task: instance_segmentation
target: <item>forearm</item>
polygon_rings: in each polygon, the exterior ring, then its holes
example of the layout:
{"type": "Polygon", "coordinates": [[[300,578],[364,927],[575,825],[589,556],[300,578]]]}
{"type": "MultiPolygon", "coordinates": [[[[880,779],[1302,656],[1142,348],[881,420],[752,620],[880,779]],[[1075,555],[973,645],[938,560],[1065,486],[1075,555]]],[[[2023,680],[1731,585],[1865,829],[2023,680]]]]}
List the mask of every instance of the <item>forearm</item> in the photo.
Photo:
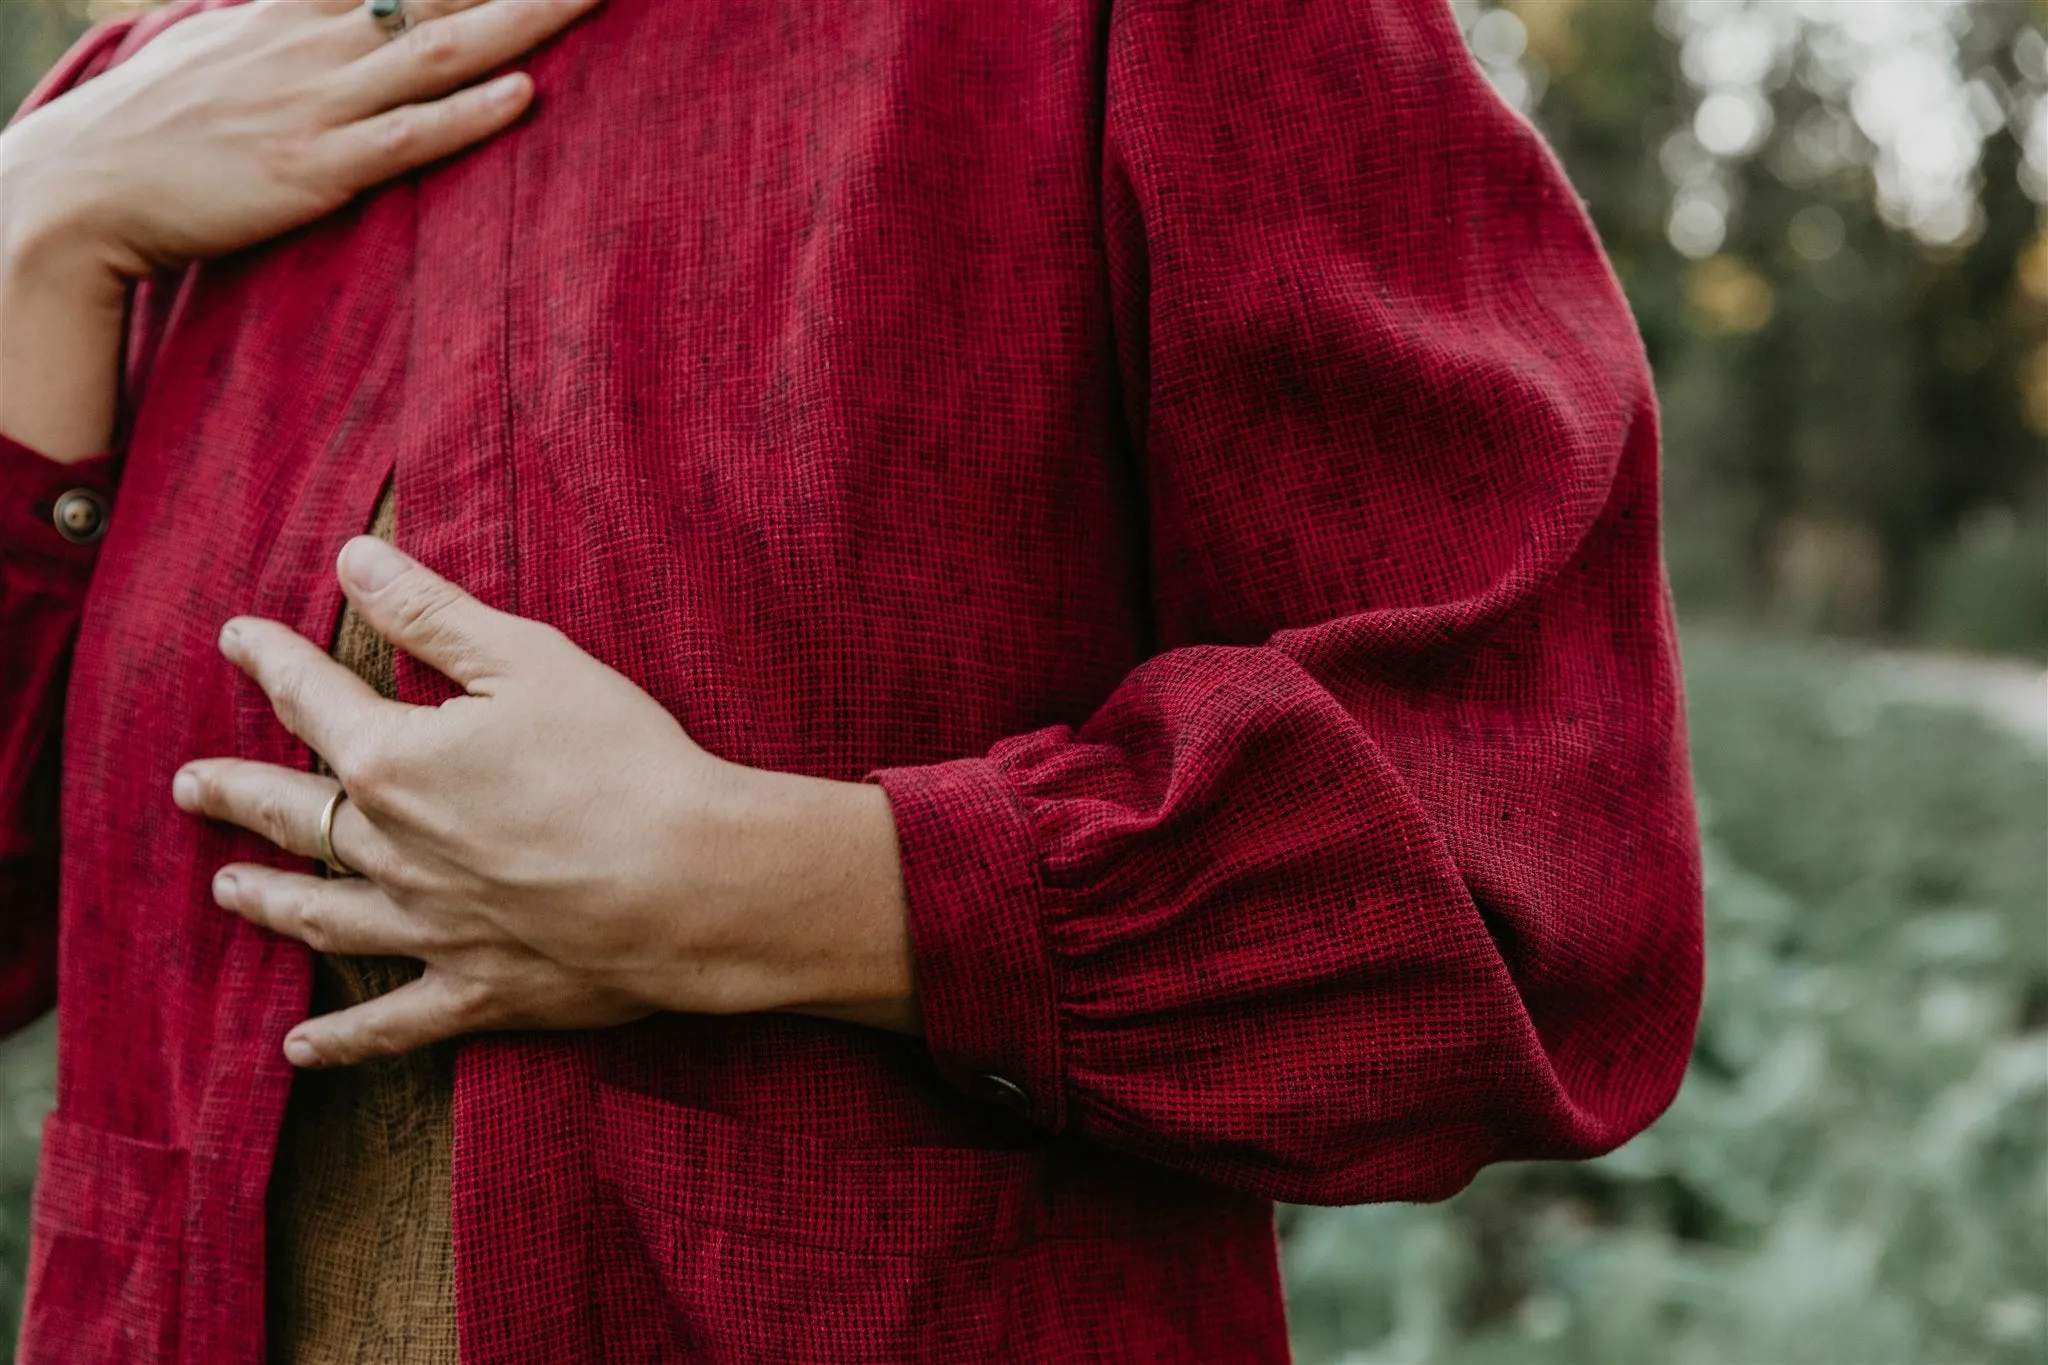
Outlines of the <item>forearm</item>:
{"type": "Polygon", "coordinates": [[[127,295],[126,280],[86,246],[87,236],[68,226],[65,195],[51,180],[33,119],[0,134],[0,432],[58,461],[71,464],[107,449],[115,422],[127,295]]]}

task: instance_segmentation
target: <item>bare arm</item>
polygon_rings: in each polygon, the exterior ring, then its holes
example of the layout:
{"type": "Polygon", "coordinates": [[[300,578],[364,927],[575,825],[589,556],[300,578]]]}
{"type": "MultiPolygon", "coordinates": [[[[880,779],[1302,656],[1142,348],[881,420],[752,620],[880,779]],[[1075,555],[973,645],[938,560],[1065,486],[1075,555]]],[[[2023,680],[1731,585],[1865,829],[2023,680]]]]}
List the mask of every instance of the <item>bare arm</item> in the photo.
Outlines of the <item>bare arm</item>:
{"type": "Polygon", "coordinates": [[[418,24],[396,42],[387,38],[353,0],[258,0],[184,19],[129,61],[39,109],[0,135],[0,432],[63,463],[77,462],[105,449],[114,434],[127,286],[145,274],[251,246],[326,215],[371,186],[465,149],[518,119],[533,97],[530,80],[519,73],[476,86],[473,81],[559,32],[597,0],[410,0],[418,24]]]}
{"type": "Polygon", "coordinates": [[[93,258],[47,206],[45,194],[20,167],[11,133],[0,138],[0,432],[62,463],[73,463],[106,449],[113,428],[127,283],[93,258]]]}

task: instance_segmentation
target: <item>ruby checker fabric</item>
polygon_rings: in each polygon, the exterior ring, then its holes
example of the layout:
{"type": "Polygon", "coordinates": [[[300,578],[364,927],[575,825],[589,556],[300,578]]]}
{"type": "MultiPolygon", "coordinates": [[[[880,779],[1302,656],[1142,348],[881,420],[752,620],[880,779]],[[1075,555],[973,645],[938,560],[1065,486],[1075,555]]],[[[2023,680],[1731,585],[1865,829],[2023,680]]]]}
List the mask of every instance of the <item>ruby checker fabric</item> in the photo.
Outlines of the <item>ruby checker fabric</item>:
{"type": "MultiPolygon", "coordinates": [[[[228,1363],[262,1358],[263,1191],[290,1078],[278,1045],[308,1005],[307,953],[210,906],[210,872],[238,857],[295,865],[256,838],[181,816],[166,794],[178,763],[212,753],[311,764],[212,641],[230,613],[267,613],[324,642],[341,605],[330,565],[395,470],[400,544],[495,605],[552,623],[650,690],[713,752],[752,765],[884,784],[899,822],[928,1041],[798,1017],[665,1017],[601,1033],[477,1038],[458,1068],[454,1214],[464,1361],[1281,1361],[1287,1352],[1269,1203],[1441,1199],[1492,1160],[1597,1154],[1644,1127],[1679,1083],[1701,988],[1700,888],[1674,640],[1660,563],[1654,406],[1638,336],[1581,209],[1548,151],[1470,65],[1443,0],[1028,0],[985,8],[932,0],[616,0],[531,60],[541,104],[522,128],[300,233],[139,291],[125,438],[109,460],[64,471],[17,447],[0,452],[0,867],[6,1023],[61,1000],[60,1086],[37,1193],[24,1360],[228,1363]],[[47,508],[83,483],[115,499],[110,535],[88,550],[58,540],[47,508]],[[61,823],[38,795],[61,772],[61,823]]],[[[130,53],[189,6],[97,32],[47,83],[44,97],[130,53]]],[[[450,685],[401,657],[401,695],[431,703],[450,685]]]]}

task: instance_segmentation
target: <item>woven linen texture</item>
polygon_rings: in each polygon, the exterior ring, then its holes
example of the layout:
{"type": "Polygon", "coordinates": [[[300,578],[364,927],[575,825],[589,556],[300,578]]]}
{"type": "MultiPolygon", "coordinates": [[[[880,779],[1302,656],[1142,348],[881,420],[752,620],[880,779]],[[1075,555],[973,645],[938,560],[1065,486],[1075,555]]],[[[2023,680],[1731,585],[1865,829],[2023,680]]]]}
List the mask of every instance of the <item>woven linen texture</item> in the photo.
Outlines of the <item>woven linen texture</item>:
{"type": "MultiPolygon", "coordinates": [[[[549,622],[648,690],[709,750],[749,765],[883,784],[896,810],[928,1038],[913,1040],[802,1017],[658,1018],[606,1032],[471,1039],[455,1063],[452,1215],[461,1358],[472,1365],[546,1361],[1281,1361],[1287,1355],[1268,1200],[1439,1199],[1494,1159],[1597,1154],[1642,1128],[1671,1098],[1687,1055],[1700,991],[1699,873],[1674,643],[1659,556],[1655,411],[1638,336],[1581,208],[1537,135],[1487,89],[1442,1],[1026,0],[1013,4],[615,0],[530,60],[540,104],[519,129],[283,240],[140,288],[122,449],[83,471],[0,448],[0,979],[10,1020],[48,1001],[54,924],[63,1050],[37,1199],[24,1360],[256,1362],[264,1349],[264,1194],[290,1079],[277,1047],[309,1005],[309,955],[210,906],[210,872],[232,858],[292,862],[252,837],[182,817],[166,797],[175,766],[202,753],[311,764],[212,643],[225,616],[254,611],[327,640],[341,606],[332,561],[393,479],[405,549],[496,605],[549,622]],[[112,532],[87,552],[47,529],[48,500],[82,480],[113,492],[112,532]],[[61,820],[32,795],[61,778],[61,820]]],[[[43,92],[86,78],[191,12],[191,5],[94,35],[43,92]]],[[[398,696],[436,703],[451,685],[400,654],[398,696]]]]}

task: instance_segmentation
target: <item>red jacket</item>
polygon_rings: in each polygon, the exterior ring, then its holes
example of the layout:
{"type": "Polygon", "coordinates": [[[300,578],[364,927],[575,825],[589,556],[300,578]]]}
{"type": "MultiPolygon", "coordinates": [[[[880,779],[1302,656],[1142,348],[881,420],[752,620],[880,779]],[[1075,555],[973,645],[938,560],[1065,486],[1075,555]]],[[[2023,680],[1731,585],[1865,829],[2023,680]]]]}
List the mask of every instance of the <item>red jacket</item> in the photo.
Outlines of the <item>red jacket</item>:
{"type": "MultiPolygon", "coordinates": [[[[1550,154],[1469,63],[1443,0],[1024,0],[1011,4],[614,0],[530,62],[542,103],[522,128],[283,240],[140,290],[122,451],[74,470],[0,449],[0,879],[6,1023],[62,1002],[60,1075],[37,1194],[23,1359],[233,1365],[262,1357],[264,1187],[289,1081],[279,1042],[308,1006],[307,952],[211,906],[208,876],[229,859],[290,860],[257,838],[178,813],[170,775],[202,754],[310,763],[213,640],[227,615],[258,612],[325,641],[341,605],[330,565],[395,468],[401,545],[495,605],[552,623],[653,693],[712,752],[750,765],[883,783],[897,811],[928,1041],[797,1017],[661,1018],[604,1032],[478,1037],[460,1054],[455,1115],[456,1298],[467,1365],[573,1361],[1280,1361],[1287,1354],[1269,1202],[1442,1199],[1491,1160],[1593,1155],[1641,1130],[1675,1091],[1701,985],[1699,880],[1674,643],[1659,555],[1654,404],[1637,335],[1585,216],[1550,154]],[[112,498],[111,531],[94,547],[59,539],[50,504],[83,484],[112,498]],[[61,768],[61,820],[36,791],[61,768]]],[[[92,75],[160,27],[160,17],[92,36],[45,89],[92,75]]],[[[452,689],[401,657],[400,695],[430,702],[452,689]]]]}

